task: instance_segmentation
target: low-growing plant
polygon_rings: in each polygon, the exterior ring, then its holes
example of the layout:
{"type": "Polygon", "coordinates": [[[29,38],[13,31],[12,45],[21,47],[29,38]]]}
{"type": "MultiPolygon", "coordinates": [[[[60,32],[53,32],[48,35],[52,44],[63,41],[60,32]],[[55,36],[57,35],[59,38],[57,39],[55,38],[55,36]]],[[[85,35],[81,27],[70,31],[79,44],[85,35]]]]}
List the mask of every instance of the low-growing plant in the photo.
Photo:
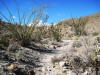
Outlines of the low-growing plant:
{"type": "Polygon", "coordinates": [[[24,51],[19,50],[16,54],[15,57],[18,62],[24,58],[25,56],[25,55],[24,51]]]}
{"type": "Polygon", "coordinates": [[[75,35],[80,36],[82,35],[86,35],[85,26],[88,20],[87,18],[83,18],[75,19],[72,18],[72,26],[75,32],[75,35]]]}
{"type": "Polygon", "coordinates": [[[95,32],[91,34],[94,36],[96,36],[100,34],[96,32],[95,32]]]}
{"type": "Polygon", "coordinates": [[[5,36],[7,35],[2,35],[0,38],[0,42],[2,45],[2,46],[4,49],[9,46],[9,37],[5,36]]]}

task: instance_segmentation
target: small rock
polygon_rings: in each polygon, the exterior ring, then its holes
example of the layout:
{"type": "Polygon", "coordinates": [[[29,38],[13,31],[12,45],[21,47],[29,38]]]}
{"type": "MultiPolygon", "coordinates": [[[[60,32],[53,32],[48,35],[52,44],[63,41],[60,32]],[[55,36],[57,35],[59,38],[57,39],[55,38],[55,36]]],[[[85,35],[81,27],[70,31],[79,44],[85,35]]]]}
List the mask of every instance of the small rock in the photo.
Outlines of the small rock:
{"type": "Polygon", "coordinates": [[[58,63],[60,64],[59,65],[62,67],[63,67],[65,63],[66,62],[62,61],[58,63]]]}

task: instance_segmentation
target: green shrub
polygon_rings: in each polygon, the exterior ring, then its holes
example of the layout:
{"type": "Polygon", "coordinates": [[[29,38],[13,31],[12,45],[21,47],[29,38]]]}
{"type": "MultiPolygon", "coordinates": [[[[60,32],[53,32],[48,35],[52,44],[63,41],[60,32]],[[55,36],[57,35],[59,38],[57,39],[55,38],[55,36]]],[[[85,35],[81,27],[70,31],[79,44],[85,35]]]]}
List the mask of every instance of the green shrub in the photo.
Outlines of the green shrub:
{"type": "Polygon", "coordinates": [[[62,38],[61,31],[61,29],[59,25],[55,26],[53,24],[50,28],[51,35],[50,33],[51,38],[52,38],[58,42],[60,42],[62,38]]]}
{"type": "Polygon", "coordinates": [[[30,30],[30,27],[24,26],[25,27],[21,26],[17,26],[11,25],[9,28],[9,30],[14,40],[13,41],[19,42],[20,45],[25,46],[29,45],[31,40],[32,40],[32,35],[33,37],[32,30],[30,30]]]}
{"type": "Polygon", "coordinates": [[[37,41],[38,41],[38,42],[42,40],[42,38],[45,38],[46,37],[46,33],[45,26],[39,26],[41,27],[37,27],[35,32],[34,35],[34,39],[32,40],[37,41]]]}
{"type": "Polygon", "coordinates": [[[72,26],[75,32],[75,35],[80,36],[82,35],[86,35],[85,26],[88,20],[85,18],[80,18],[78,19],[72,19],[73,23],[72,21],[72,26]]]}
{"type": "Polygon", "coordinates": [[[10,39],[8,36],[4,35],[3,34],[0,38],[0,45],[1,43],[0,47],[4,49],[6,49],[9,45],[9,40],[10,42],[9,38],[10,39]]]}
{"type": "Polygon", "coordinates": [[[91,34],[94,36],[96,36],[100,34],[96,32],[95,32],[91,34]]]}
{"type": "Polygon", "coordinates": [[[15,59],[19,62],[21,60],[25,57],[25,52],[22,50],[23,51],[19,50],[15,55],[15,59]]]}

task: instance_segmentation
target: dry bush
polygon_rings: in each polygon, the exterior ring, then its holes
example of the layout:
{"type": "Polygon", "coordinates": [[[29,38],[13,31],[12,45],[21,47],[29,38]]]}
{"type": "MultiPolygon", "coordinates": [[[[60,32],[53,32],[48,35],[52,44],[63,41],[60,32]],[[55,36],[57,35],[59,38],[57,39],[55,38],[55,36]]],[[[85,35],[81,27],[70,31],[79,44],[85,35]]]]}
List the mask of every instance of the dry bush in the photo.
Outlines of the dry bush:
{"type": "MultiPolygon", "coordinates": [[[[98,40],[94,40],[96,39],[92,37],[94,36],[80,36],[82,37],[78,37],[80,38],[76,41],[80,43],[76,44],[78,43],[74,43],[74,46],[73,46],[76,51],[77,49],[76,53],[73,53],[74,55],[80,57],[82,59],[83,63],[79,62],[78,61],[77,64],[81,64],[82,66],[80,67],[85,69],[89,67],[92,67],[92,69],[95,69],[96,73],[96,75],[98,75],[97,72],[98,74],[98,69],[100,65],[100,46],[98,42],[96,41],[98,40]],[[78,45],[80,46],[77,46],[78,45]]],[[[76,62],[74,61],[72,65],[74,65],[76,66],[73,67],[79,67],[75,65],[75,64],[76,62]]],[[[77,58],[78,60],[80,59],[78,58],[77,58]]]]}
{"type": "MultiPolygon", "coordinates": [[[[86,65],[87,63],[89,67],[90,65],[93,66],[94,66],[93,63],[95,62],[94,59],[94,58],[98,55],[94,53],[96,53],[96,49],[100,48],[99,47],[99,45],[97,41],[91,36],[81,36],[78,40],[80,44],[79,45],[81,44],[81,46],[78,46],[76,45],[75,49],[76,47],[77,53],[76,52],[77,56],[80,56],[84,61],[85,63],[86,61],[86,65]]],[[[74,45],[75,47],[75,44],[74,45]]]]}

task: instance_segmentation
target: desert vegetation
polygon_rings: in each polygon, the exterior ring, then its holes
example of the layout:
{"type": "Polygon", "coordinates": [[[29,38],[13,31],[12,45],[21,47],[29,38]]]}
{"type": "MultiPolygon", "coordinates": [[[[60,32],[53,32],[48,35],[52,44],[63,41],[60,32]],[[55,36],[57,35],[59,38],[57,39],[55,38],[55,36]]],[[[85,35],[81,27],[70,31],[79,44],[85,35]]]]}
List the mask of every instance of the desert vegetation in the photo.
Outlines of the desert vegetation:
{"type": "Polygon", "coordinates": [[[76,19],[72,18],[72,24],[71,25],[74,31],[75,31],[75,35],[79,36],[86,35],[85,26],[88,21],[88,19],[86,18],[82,18],[76,19]]]}
{"type": "Polygon", "coordinates": [[[61,26],[58,25],[56,26],[52,24],[50,28],[49,27],[49,32],[50,38],[53,38],[51,39],[58,41],[56,42],[60,42],[62,38],[61,30],[61,26]]]}
{"type": "MultiPolygon", "coordinates": [[[[30,14],[30,15],[27,22],[26,23],[26,19],[23,21],[25,22],[24,24],[22,19],[20,22],[20,16],[19,18],[19,22],[16,24],[12,24],[12,22],[10,22],[10,25],[8,29],[9,34],[11,34],[13,41],[17,41],[20,45],[25,46],[26,46],[31,43],[29,42],[33,40],[38,40],[38,41],[43,38],[41,37],[44,35],[42,35],[44,32],[44,24],[40,25],[42,26],[40,27],[37,26],[39,22],[42,17],[43,12],[44,8],[43,6],[41,9],[40,7],[37,11],[37,9],[33,10],[32,11],[30,14]],[[38,13],[34,16],[36,17],[33,19],[32,18],[35,13],[38,13]],[[32,22],[31,26],[28,26],[30,22],[31,20],[32,22]],[[36,12],[39,11],[39,13],[36,12]]],[[[47,16],[45,16],[44,21],[48,20],[47,19],[47,16]]],[[[21,16],[23,17],[27,16],[23,14],[25,16],[21,16]]],[[[3,16],[2,13],[1,15],[3,16]]]]}
{"type": "Polygon", "coordinates": [[[14,0],[18,16],[18,20],[17,22],[12,18],[13,16],[12,12],[11,12],[9,7],[1,0],[0,2],[1,2],[4,7],[7,11],[10,17],[6,17],[6,14],[3,14],[3,11],[0,11],[0,16],[4,19],[0,19],[0,75],[45,75],[47,74],[52,75],[50,74],[56,75],[61,74],[59,75],[73,75],[71,74],[80,75],[99,75],[100,57],[100,33],[96,31],[92,32],[94,33],[89,33],[86,29],[87,25],[90,21],[90,17],[73,18],[68,21],[70,23],[64,22],[60,22],[57,24],[52,24],[48,26],[47,23],[46,23],[49,17],[45,12],[46,6],[39,6],[34,9],[31,9],[31,12],[26,14],[26,10],[22,15],[20,9],[20,8],[16,0],[14,0]],[[66,30],[64,34],[66,35],[70,35],[71,37],[68,39],[63,39],[63,31],[65,28],[66,30]],[[39,24],[41,20],[42,22],[43,23],[39,24]],[[72,32],[71,33],[71,34],[68,33],[72,32]]]}

